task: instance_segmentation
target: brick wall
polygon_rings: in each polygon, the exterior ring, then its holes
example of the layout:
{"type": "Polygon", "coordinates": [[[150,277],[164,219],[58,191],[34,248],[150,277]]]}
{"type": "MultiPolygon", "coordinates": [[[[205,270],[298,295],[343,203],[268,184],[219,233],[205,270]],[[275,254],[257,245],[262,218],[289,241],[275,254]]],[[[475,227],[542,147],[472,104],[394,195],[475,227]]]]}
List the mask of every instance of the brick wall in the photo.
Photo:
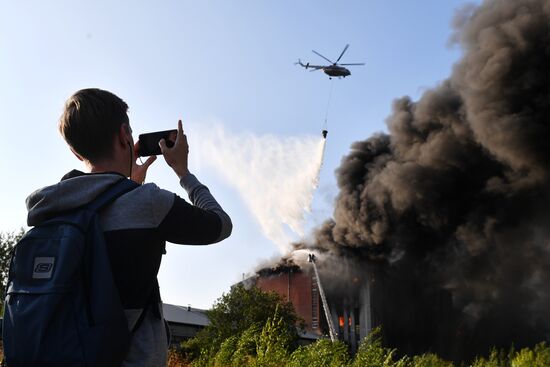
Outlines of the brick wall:
{"type": "Polygon", "coordinates": [[[277,293],[284,299],[290,301],[293,305],[297,314],[305,321],[307,330],[319,332],[320,302],[316,286],[311,276],[301,272],[281,272],[279,273],[259,276],[256,281],[256,286],[265,291],[273,291],[277,293]]]}

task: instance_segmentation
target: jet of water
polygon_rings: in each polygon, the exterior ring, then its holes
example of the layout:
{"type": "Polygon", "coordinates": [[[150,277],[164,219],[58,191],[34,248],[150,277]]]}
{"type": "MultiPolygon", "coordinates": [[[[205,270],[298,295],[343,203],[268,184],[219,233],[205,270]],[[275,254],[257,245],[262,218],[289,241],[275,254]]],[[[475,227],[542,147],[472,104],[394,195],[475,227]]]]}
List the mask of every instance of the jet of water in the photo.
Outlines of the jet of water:
{"type": "Polygon", "coordinates": [[[326,142],[321,136],[294,136],[290,137],[270,135],[257,135],[249,132],[237,133],[227,130],[222,124],[216,124],[201,132],[199,153],[203,158],[202,163],[211,166],[222,175],[228,183],[236,188],[249,209],[257,220],[265,236],[278,246],[282,253],[290,252],[290,243],[303,236],[305,215],[310,212],[313,193],[317,186],[326,142]]]}

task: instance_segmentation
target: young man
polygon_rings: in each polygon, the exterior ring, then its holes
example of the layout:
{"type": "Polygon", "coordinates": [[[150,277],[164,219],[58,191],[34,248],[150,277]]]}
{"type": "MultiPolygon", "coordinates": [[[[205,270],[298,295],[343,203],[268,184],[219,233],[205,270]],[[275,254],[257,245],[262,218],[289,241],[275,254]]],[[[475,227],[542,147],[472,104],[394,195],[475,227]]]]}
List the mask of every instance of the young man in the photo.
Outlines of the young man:
{"type": "MultiPolygon", "coordinates": [[[[215,243],[228,237],[232,229],[231,220],[204,185],[188,170],[188,143],[179,120],[177,136],[173,148],[168,148],[164,139],[159,142],[164,159],[178,177],[181,186],[188,194],[191,204],[173,193],[161,189],[151,183],[145,184],[119,197],[115,202],[100,213],[100,221],[104,232],[113,274],[125,311],[130,331],[139,325],[132,335],[131,347],[123,366],[166,366],[168,338],[163,316],[157,276],[166,241],[179,244],[198,245],[215,243]]],[[[57,213],[82,206],[92,200],[122,177],[128,177],[141,184],[144,180],[149,167],[157,157],[151,156],[142,166],[136,163],[138,145],[134,143],[127,113],[128,106],[124,101],[110,92],[98,89],[85,89],[77,92],[66,102],[59,126],[60,131],[72,151],[86,166],[88,173],[74,170],[65,175],[59,183],[38,190],[27,198],[28,216],[28,225],[32,226],[57,213]]]]}

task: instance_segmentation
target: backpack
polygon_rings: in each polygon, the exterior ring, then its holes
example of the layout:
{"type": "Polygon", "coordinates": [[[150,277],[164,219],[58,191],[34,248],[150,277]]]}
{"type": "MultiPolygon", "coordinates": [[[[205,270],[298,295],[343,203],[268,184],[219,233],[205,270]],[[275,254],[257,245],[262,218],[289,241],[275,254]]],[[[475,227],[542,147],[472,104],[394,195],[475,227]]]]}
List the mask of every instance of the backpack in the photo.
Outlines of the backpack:
{"type": "Polygon", "coordinates": [[[131,334],[113,278],[103,233],[100,227],[97,213],[121,195],[137,187],[137,183],[125,178],[114,184],[93,201],[83,207],[60,214],[30,229],[13,249],[4,306],[3,335],[5,361],[9,367],[46,366],[120,366],[128,353],[131,334]]]}

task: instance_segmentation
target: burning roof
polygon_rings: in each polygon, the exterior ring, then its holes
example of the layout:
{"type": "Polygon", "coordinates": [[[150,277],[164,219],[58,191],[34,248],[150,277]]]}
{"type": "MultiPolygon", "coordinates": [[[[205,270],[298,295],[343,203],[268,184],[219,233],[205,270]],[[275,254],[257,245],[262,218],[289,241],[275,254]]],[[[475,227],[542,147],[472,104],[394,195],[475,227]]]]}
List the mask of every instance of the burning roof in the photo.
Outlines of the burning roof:
{"type": "Polygon", "coordinates": [[[280,261],[269,265],[264,265],[264,267],[260,268],[256,273],[261,276],[267,276],[286,273],[297,273],[302,272],[300,266],[296,265],[293,259],[289,257],[280,259],[280,261]]]}

